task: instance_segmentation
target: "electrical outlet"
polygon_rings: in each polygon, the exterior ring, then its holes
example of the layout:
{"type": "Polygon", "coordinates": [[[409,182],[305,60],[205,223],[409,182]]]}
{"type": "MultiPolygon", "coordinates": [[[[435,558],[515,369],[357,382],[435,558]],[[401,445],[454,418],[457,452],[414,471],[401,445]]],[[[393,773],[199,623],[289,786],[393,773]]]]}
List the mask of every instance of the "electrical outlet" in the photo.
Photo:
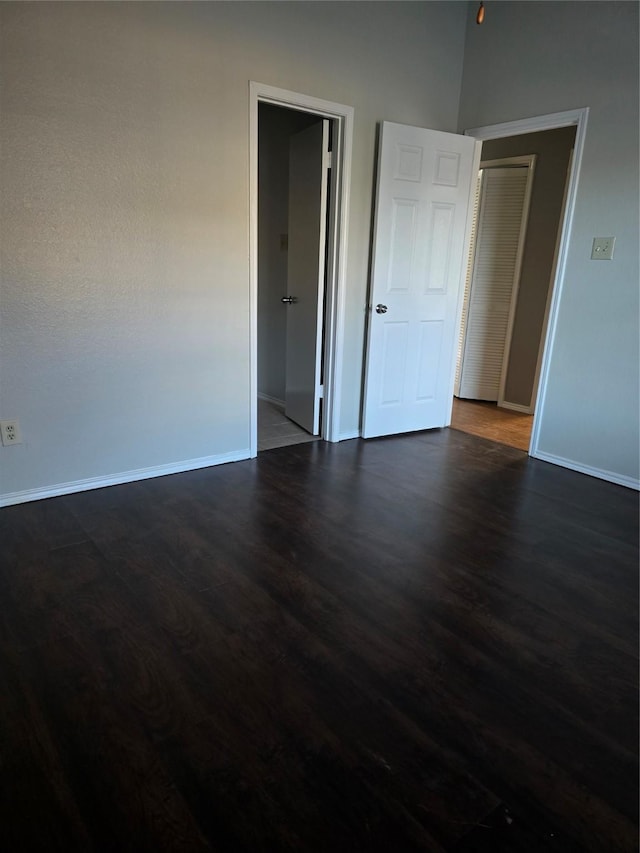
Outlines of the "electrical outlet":
{"type": "Polygon", "coordinates": [[[18,444],[22,444],[22,439],[18,420],[4,420],[0,422],[0,433],[2,445],[6,446],[18,444]]]}

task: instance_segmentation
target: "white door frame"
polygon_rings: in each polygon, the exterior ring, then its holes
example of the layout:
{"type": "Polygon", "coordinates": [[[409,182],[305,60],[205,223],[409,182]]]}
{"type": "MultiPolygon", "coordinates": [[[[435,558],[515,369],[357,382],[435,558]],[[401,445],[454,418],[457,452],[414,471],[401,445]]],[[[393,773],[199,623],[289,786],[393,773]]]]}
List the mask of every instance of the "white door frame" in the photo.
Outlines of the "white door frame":
{"type": "Polygon", "coordinates": [[[327,288],[324,358],[322,438],[331,442],[339,442],[346,277],[347,247],[354,117],[354,108],[257,82],[249,81],[249,198],[250,334],[250,457],[257,456],[257,385],[258,363],[257,333],[258,323],[258,103],[266,103],[315,114],[321,117],[335,120],[332,159],[332,192],[329,228],[327,232],[328,247],[327,288]]]}
{"type": "Polygon", "coordinates": [[[539,432],[545,403],[551,359],[555,338],[560,300],[564,281],[569,243],[577,194],[578,182],[583,153],[589,109],[585,107],[567,111],[465,130],[465,134],[482,141],[572,126],[576,127],[574,151],[567,187],[565,206],[554,267],[551,274],[551,284],[543,332],[544,343],[539,360],[539,376],[537,393],[535,387],[532,399],[534,412],[529,454],[535,458],[538,454],[539,432]]]}

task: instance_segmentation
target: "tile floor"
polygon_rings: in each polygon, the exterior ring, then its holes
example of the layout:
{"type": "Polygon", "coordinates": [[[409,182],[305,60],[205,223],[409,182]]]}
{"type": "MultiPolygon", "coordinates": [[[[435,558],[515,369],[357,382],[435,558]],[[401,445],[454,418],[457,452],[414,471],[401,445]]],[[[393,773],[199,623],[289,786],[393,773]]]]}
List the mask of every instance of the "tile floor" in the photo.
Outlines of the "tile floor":
{"type": "Polygon", "coordinates": [[[312,436],[285,416],[283,407],[269,401],[258,399],[258,452],[299,443],[321,440],[319,436],[312,436]]]}

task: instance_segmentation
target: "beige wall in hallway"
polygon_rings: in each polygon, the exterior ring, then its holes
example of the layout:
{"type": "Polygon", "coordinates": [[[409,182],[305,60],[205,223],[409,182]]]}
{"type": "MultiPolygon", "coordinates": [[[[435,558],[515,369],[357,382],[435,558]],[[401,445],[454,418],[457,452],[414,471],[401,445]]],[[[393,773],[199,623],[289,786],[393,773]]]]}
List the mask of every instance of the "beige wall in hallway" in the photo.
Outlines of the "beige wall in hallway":
{"type": "Polygon", "coordinates": [[[549,131],[487,141],[482,146],[482,160],[488,160],[534,154],[536,158],[528,222],[505,386],[505,401],[527,407],[531,404],[539,350],[551,277],[568,167],[575,136],[575,126],[549,131]]]}

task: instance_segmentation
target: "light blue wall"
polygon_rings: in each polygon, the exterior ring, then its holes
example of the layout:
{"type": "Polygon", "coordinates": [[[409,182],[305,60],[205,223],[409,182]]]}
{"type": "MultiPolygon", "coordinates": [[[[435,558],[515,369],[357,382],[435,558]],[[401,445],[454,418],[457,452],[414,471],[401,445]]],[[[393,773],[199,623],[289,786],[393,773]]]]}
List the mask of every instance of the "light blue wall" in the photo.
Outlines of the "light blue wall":
{"type": "Polygon", "coordinates": [[[542,414],[539,449],[547,454],[580,466],[637,481],[639,460],[639,402],[638,137],[638,4],[630,2],[503,2],[487,4],[485,24],[475,25],[476,3],[469,3],[459,130],[587,106],[590,110],[585,148],[548,386],[542,414]],[[614,261],[590,261],[592,237],[613,235],[617,238],[614,261]]]}

